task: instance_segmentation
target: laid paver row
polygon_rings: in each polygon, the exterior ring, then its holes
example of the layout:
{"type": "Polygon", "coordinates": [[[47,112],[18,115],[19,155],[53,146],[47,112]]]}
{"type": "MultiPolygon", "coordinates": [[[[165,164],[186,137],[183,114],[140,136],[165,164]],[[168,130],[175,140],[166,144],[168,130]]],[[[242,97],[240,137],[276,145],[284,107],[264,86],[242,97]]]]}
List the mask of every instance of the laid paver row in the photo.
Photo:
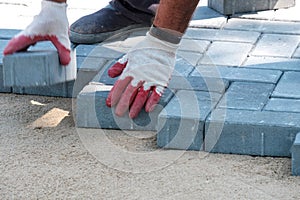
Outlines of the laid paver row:
{"type": "MultiPolygon", "coordinates": [[[[166,148],[201,150],[212,152],[230,153],[269,156],[292,156],[292,174],[299,175],[300,156],[299,147],[299,138],[295,138],[300,129],[300,110],[299,106],[300,94],[298,85],[300,52],[299,48],[300,22],[279,22],[243,19],[229,19],[227,23],[224,17],[215,15],[212,19],[205,21],[209,23],[213,22],[214,26],[223,30],[211,29],[188,29],[178,53],[178,57],[174,73],[169,86],[155,111],[149,114],[143,111],[138,119],[132,120],[127,117],[119,118],[114,115],[114,109],[107,108],[105,101],[108,92],[116,79],[110,79],[107,75],[107,68],[133,46],[138,40],[130,39],[100,46],[96,45],[78,45],[77,50],[78,73],[77,80],[58,84],[53,86],[33,87],[19,87],[5,88],[0,86],[1,91],[20,93],[70,97],[80,92],[77,98],[77,126],[89,128],[107,128],[137,130],[157,130],[157,145],[166,148]],[[80,89],[90,82],[83,90],[80,89]]],[[[0,31],[0,51],[9,39],[18,32],[12,31],[0,31]]],[[[198,23],[195,15],[195,20],[191,25],[197,27],[206,27],[204,20],[198,23]]],[[[50,43],[42,43],[46,49],[53,48],[50,43]]]]}

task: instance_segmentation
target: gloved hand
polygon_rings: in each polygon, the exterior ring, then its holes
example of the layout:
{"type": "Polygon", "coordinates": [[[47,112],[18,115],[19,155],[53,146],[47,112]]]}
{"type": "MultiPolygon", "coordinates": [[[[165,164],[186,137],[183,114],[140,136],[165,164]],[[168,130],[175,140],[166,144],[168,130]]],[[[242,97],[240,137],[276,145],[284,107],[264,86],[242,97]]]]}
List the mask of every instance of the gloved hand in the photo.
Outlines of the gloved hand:
{"type": "Polygon", "coordinates": [[[121,75],[110,92],[106,101],[107,106],[111,107],[116,105],[116,109],[115,111],[117,116],[123,116],[125,112],[129,110],[129,118],[136,118],[145,104],[145,112],[152,112],[163,93],[165,86],[166,88],[173,72],[175,61],[175,54],[179,44],[175,44],[161,40],[153,36],[149,33],[147,33],[146,38],[139,43],[114,65],[109,69],[108,73],[111,78],[121,75]]]}
{"type": "Polygon", "coordinates": [[[70,54],[70,42],[68,34],[69,25],[66,13],[67,3],[58,3],[44,0],[40,3],[42,4],[41,11],[37,16],[35,16],[32,22],[26,29],[22,31],[10,40],[8,44],[4,50],[4,55],[11,54],[18,51],[22,51],[27,49],[30,45],[34,45],[36,42],[41,41],[50,40],[54,45],[58,51],[61,65],[66,65],[71,61],[70,54]]]}

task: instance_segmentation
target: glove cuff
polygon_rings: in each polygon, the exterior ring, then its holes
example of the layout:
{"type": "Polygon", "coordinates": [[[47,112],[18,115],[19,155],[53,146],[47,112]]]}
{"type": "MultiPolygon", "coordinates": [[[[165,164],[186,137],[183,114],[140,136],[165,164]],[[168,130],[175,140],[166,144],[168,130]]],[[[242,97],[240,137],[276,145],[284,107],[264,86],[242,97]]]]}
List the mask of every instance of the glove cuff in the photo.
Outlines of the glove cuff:
{"type": "Polygon", "coordinates": [[[152,25],[149,31],[150,34],[155,37],[161,40],[171,43],[175,44],[179,44],[181,40],[183,34],[182,33],[169,31],[165,29],[157,27],[154,25],[152,25]]]}

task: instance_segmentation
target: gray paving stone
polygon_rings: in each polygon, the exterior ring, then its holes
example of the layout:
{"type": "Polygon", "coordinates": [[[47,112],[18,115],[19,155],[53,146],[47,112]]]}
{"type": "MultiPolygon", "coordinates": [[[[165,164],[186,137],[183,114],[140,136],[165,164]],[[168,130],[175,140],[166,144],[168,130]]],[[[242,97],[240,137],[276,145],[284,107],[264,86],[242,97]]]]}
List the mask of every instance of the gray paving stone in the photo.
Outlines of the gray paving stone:
{"type": "Polygon", "coordinates": [[[117,61],[118,60],[110,60],[112,61],[108,61],[106,64],[92,80],[92,82],[97,82],[102,83],[108,85],[114,85],[114,84],[118,79],[118,77],[112,78],[108,76],[108,71],[110,67],[114,65],[117,61]]]}
{"type": "Polygon", "coordinates": [[[180,43],[180,45],[178,49],[180,51],[188,51],[197,52],[203,54],[207,49],[210,44],[210,41],[202,40],[185,39],[182,39],[180,43]]]}
{"type": "Polygon", "coordinates": [[[264,110],[280,112],[296,112],[300,113],[300,99],[294,99],[276,98],[271,98],[266,105],[264,109],[264,110]]]}
{"type": "Polygon", "coordinates": [[[222,98],[220,102],[217,107],[220,108],[238,109],[245,110],[254,110],[258,111],[262,109],[267,102],[275,86],[274,84],[259,83],[249,82],[233,82],[222,98]]]}
{"type": "Polygon", "coordinates": [[[177,92],[175,97],[169,102],[165,108],[159,115],[157,137],[157,145],[162,148],[181,149],[198,150],[202,150],[203,140],[204,123],[206,118],[219,100],[221,96],[221,94],[209,92],[189,91],[183,90],[177,92]]]}
{"type": "Polygon", "coordinates": [[[192,20],[204,20],[210,18],[214,18],[223,17],[225,16],[221,14],[213,9],[212,9],[208,7],[206,6],[208,5],[201,5],[199,6],[198,6],[194,12],[193,17],[192,15],[192,20]]]}
{"type": "Polygon", "coordinates": [[[99,44],[100,45],[79,45],[76,47],[77,55],[77,56],[88,57],[86,56],[95,57],[99,57],[107,59],[117,59],[121,57],[124,53],[107,47],[105,47],[99,44]]]}
{"type": "Polygon", "coordinates": [[[5,39],[9,40],[10,39],[21,31],[22,30],[12,29],[0,29],[0,39],[5,39]]]}
{"type": "MultiPolygon", "coordinates": [[[[9,40],[4,39],[0,39],[0,54],[3,55],[4,48],[5,48],[9,41],[9,40]]],[[[2,63],[2,60],[1,61],[2,63]]]]}
{"type": "Polygon", "coordinates": [[[272,97],[279,97],[288,98],[300,98],[300,89],[299,91],[300,85],[300,72],[285,72],[281,78],[274,91],[272,95],[272,97]]]}
{"type": "Polygon", "coordinates": [[[296,176],[300,176],[300,133],[298,133],[293,144],[293,146],[291,150],[292,154],[292,175],[296,176]]]}
{"type": "Polygon", "coordinates": [[[10,87],[6,87],[4,86],[3,75],[3,66],[2,59],[2,55],[0,55],[0,93],[10,93],[12,92],[12,88],[10,87]]]}
{"type": "Polygon", "coordinates": [[[181,76],[173,76],[170,81],[168,88],[176,90],[185,90],[202,91],[222,93],[224,93],[226,89],[229,85],[229,81],[222,79],[218,78],[204,77],[198,76],[190,77],[192,76],[187,77],[181,76]]]}
{"type": "Polygon", "coordinates": [[[275,12],[277,11],[273,10],[267,10],[265,11],[261,11],[253,13],[254,12],[246,13],[240,13],[232,15],[231,18],[237,18],[248,19],[265,20],[270,20],[270,21],[275,19],[275,12]]]}
{"type": "Polygon", "coordinates": [[[12,92],[16,94],[29,95],[49,96],[54,97],[63,97],[67,98],[76,97],[76,94],[73,94],[73,88],[75,81],[73,80],[74,81],[69,81],[62,83],[55,84],[50,86],[46,86],[26,87],[12,87],[12,92]]]}
{"type": "Polygon", "coordinates": [[[198,65],[200,66],[196,66],[195,70],[191,73],[191,77],[192,76],[215,77],[225,79],[231,81],[241,81],[252,82],[271,83],[277,83],[282,74],[282,72],[278,70],[277,70],[256,69],[237,67],[213,66],[205,65],[198,65]]]}
{"type": "Polygon", "coordinates": [[[252,31],[244,31],[216,29],[207,29],[201,28],[203,29],[192,28],[188,28],[183,38],[187,38],[197,40],[221,41],[234,42],[250,43],[252,44],[256,43],[256,42],[259,37],[261,33],[252,31]]]}
{"type": "Polygon", "coordinates": [[[78,96],[77,95],[84,87],[85,86],[89,84],[100,71],[104,67],[105,67],[108,61],[109,60],[97,57],[83,57],[77,56],[77,75],[73,90],[74,95],[78,96]]]}
{"type": "Polygon", "coordinates": [[[213,42],[204,56],[200,61],[200,64],[212,64],[217,65],[236,66],[240,66],[247,57],[248,53],[249,53],[253,46],[252,44],[244,43],[224,42],[220,42],[216,41],[218,42],[213,42]]]}
{"type": "Polygon", "coordinates": [[[205,5],[203,6],[198,6],[195,11],[192,19],[189,24],[190,27],[205,28],[220,28],[224,26],[225,23],[226,25],[227,18],[214,10],[210,8],[209,8],[205,5]]]}
{"type": "Polygon", "coordinates": [[[176,61],[173,73],[172,75],[174,76],[178,76],[180,75],[186,77],[190,75],[194,69],[195,68],[190,62],[185,59],[181,57],[177,57],[179,58],[176,58],[176,61]]]}
{"type": "Polygon", "coordinates": [[[77,98],[77,117],[76,121],[77,127],[90,128],[118,129],[127,130],[144,130],[155,131],[157,127],[157,123],[158,115],[162,110],[165,105],[169,102],[173,95],[173,92],[169,90],[166,90],[161,99],[158,105],[152,113],[146,113],[143,109],[140,113],[138,117],[133,120],[128,117],[128,113],[126,113],[124,117],[117,117],[114,113],[114,108],[107,107],[105,102],[108,94],[112,86],[98,83],[92,83],[86,86],[80,93],[77,98]]]}
{"type": "Polygon", "coordinates": [[[270,0],[266,1],[256,0],[235,0],[234,2],[230,0],[208,0],[208,6],[212,8],[225,15],[229,15],[237,13],[246,12],[253,12],[263,10],[277,9],[282,8],[286,8],[291,7],[295,5],[295,0],[270,0]]]}
{"type": "Polygon", "coordinates": [[[203,54],[202,53],[194,52],[181,51],[177,51],[177,58],[182,58],[192,65],[194,66],[198,64],[199,60],[203,57],[203,54]]]}
{"type": "Polygon", "coordinates": [[[30,51],[17,53],[10,55],[5,56],[3,59],[3,65],[4,85],[7,86],[30,87],[31,86],[45,86],[52,85],[69,81],[76,79],[76,63],[75,59],[76,53],[72,51],[72,62],[67,66],[61,66],[59,63],[58,55],[56,51],[47,50],[49,51],[30,51]]]}
{"type": "Polygon", "coordinates": [[[275,33],[286,34],[290,34],[294,35],[295,34],[299,35],[300,33],[300,23],[298,22],[288,22],[274,21],[260,20],[240,19],[230,19],[226,25],[225,24],[224,29],[237,30],[254,31],[266,33],[275,33]]]}
{"type": "Polygon", "coordinates": [[[239,154],[266,156],[282,156],[287,157],[291,156],[290,152],[295,136],[300,130],[300,113],[296,113],[260,111],[232,110],[234,109],[218,109],[213,111],[207,120],[205,126],[205,151],[218,153],[239,154]]]}
{"type": "Polygon", "coordinates": [[[272,69],[284,71],[300,71],[300,67],[299,69],[300,63],[300,59],[285,58],[279,57],[265,57],[249,56],[246,61],[242,66],[245,67],[263,69],[272,69]]]}
{"type": "Polygon", "coordinates": [[[252,55],[261,56],[285,57],[292,57],[292,56],[296,49],[300,41],[300,36],[296,36],[277,34],[263,34],[262,38],[259,40],[252,53],[252,55]]]}
{"type": "Polygon", "coordinates": [[[299,45],[293,55],[293,58],[300,58],[300,47],[299,45]]]}

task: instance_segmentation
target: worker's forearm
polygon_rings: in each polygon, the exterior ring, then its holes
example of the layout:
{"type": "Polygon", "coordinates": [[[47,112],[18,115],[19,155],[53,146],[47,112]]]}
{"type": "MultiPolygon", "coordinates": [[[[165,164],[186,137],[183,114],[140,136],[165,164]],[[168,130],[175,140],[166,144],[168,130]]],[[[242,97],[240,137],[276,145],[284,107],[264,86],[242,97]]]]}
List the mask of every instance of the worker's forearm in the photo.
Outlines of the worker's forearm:
{"type": "Polygon", "coordinates": [[[197,5],[199,1],[200,0],[160,0],[160,2],[159,7],[154,20],[153,24],[158,27],[167,29],[182,33],[184,33],[188,26],[190,20],[197,5]]]}

